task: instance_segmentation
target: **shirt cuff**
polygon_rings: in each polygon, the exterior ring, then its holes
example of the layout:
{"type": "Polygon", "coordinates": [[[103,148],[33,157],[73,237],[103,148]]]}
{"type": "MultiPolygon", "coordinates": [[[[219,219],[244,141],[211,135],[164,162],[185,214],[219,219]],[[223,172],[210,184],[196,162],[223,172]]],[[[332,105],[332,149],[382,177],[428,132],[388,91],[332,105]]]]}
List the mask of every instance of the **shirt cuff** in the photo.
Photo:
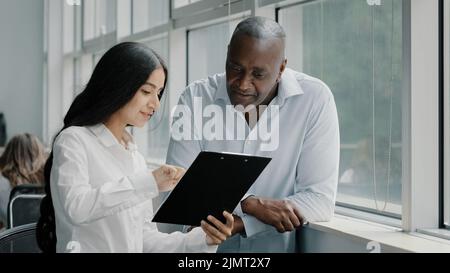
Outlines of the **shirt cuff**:
{"type": "Polygon", "coordinates": [[[157,184],[155,179],[153,175],[150,171],[151,170],[144,170],[146,171],[141,171],[134,174],[128,177],[136,191],[140,193],[145,193],[143,194],[149,195],[153,197],[158,196],[159,192],[157,184]]]}
{"type": "Polygon", "coordinates": [[[189,252],[197,252],[214,253],[217,251],[218,247],[217,245],[208,245],[206,241],[206,234],[202,229],[201,227],[196,227],[189,232],[187,233],[188,239],[188,247],[189,252]]]}
{"type": "Polygon", "coordinates": [[[242,220],[244,225],[245,233],[245,237],[250,237],[262,232],[263,232],[269,229],[275,229],[275,228],[269,225],[267,225],[257,219],[257,218],[250,215],[244,215],[244,217],[242,217],[242,220]]]}
{"type": "Polygon", "coordinates": [[[243,198],[241,200],[237,206],[234,211],[234,215],[235,214],[240,217],[243,218],[245,214],[242,209],[241,202],[248,198],[248,197],[253,196],[255,195],[253,194],[245,194],[243,198]]]}

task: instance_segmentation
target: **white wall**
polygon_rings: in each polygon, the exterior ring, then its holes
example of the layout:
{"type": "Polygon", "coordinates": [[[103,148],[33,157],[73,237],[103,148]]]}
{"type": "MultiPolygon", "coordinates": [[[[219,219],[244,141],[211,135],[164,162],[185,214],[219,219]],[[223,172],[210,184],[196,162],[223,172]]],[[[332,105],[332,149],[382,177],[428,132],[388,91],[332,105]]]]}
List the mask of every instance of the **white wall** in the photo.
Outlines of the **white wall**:
{"type": "Polygon", "coordinates": [[[44,0],[0,0],[0,105],[0,112],[4,112],[7,125],[8,140],[14,135],[19,133],[28,132],[36,135],[42,139],[43,97],[43,63],[44,59],[43,46],[43,20],[44,0]]]}

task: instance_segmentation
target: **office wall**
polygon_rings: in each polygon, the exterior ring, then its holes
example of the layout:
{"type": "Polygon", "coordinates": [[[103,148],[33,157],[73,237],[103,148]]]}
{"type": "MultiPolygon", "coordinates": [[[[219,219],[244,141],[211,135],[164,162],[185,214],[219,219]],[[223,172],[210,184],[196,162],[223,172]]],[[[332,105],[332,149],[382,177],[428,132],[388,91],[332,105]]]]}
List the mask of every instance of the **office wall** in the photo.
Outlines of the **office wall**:
{"type": "Polygon", "coordinates": [[[19,133],[28,132],[35,134],[42,139],[43,125],[43,63],[44,59],[43,46],[43,26],[44,0],[0,0],[0,112],[4,112],[7,125],[7,129],[8,139],[15,134],[19,133]]]}

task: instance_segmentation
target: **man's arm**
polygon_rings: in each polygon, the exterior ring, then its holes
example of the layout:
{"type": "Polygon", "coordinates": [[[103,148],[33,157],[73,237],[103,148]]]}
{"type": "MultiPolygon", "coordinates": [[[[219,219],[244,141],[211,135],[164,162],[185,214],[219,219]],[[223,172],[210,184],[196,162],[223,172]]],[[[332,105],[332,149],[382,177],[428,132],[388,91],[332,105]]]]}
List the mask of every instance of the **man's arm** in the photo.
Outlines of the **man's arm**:
{"type": "Polygon", "coordinates": [[[264,223],[274,227],[280,232],[290,231],[305,221],[328,221],[334,213],[334,205],[337,187],[340,145],[338,119],[334,100],[331,95],[316,112],[311,120],[308,132],[305,138],[296,171],[295,194],[282,200],[267,199],[254,196],[248,198],[241,202],[241,207],[244,214],[242,218],[247,236],[251,236],[260,232],[267,230],[268,226],[264,227],[264,223]]]}

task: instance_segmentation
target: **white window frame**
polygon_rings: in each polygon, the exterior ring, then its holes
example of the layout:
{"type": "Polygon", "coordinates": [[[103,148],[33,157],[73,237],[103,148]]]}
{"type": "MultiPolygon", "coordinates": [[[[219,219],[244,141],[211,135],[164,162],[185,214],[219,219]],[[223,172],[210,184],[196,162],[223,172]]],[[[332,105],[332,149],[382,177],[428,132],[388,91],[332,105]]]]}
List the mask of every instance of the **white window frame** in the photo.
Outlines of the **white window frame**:
{"type": "Polygon", "coordinates": [[[444,198],[443,203],[444,208],[443,209],[443,225],[448,228],[450,225],[450,35],[448,34],[450,30],[450,0],[444,0],[444,7],[443,15],[444,13],[443,31],[444,35],[443,37],[444,41],[443,48],[444,69],[443,73],[444,81],[444,121],[443,125],[444,131],[444,173],[443,194],[444,198]]]}
{"type": "Polygon", "coordinates": [[[403,117],[402,121],[403,127],[403,161],[402,218],[404,231],[416,231],[422,229],[439,228],[439,51],[439,0],[433,0],[425,1],[418,0],[404,1],[404,25],[411,26],[404,30],[403,42],[411,47],[404,47],[404,76],[410,78],[404,83],[409,82],[410,86],[405,83],[403,95],[403,117]]]}

